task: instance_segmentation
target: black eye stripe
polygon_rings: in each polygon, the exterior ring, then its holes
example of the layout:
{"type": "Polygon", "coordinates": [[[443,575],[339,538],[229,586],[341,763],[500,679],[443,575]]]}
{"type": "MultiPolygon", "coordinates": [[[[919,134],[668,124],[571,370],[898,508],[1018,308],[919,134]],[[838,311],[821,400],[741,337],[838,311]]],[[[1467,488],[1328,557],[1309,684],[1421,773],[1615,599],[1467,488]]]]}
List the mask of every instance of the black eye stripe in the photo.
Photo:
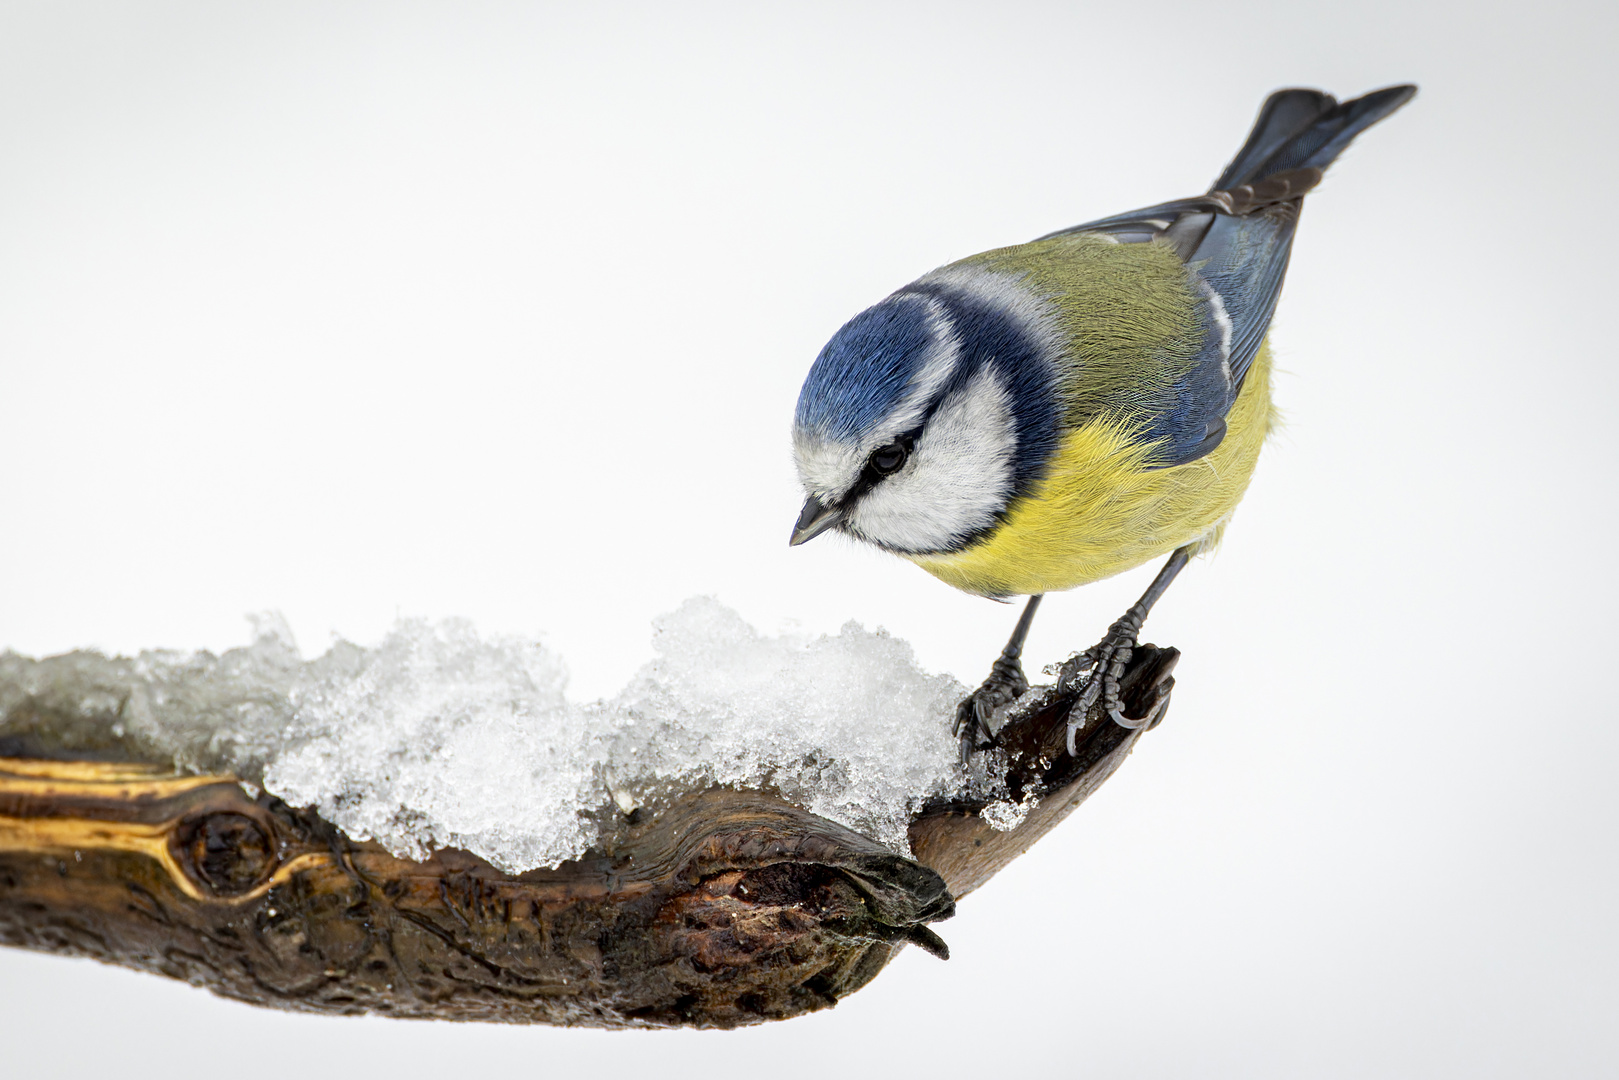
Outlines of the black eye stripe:
{"type": "Polygon", "coordinates": [[[873,451],[855,484],[839,501],[839,505],[846,508],[852,507],[878,484],[901,469],[913,451],[918,433],[913,431],[899,436],[890,443],[873,451]],[[879,465],[877,459],[888,452],[897,450],[897,461],[884,462],[889,466],[885,469],[879,465]]]}

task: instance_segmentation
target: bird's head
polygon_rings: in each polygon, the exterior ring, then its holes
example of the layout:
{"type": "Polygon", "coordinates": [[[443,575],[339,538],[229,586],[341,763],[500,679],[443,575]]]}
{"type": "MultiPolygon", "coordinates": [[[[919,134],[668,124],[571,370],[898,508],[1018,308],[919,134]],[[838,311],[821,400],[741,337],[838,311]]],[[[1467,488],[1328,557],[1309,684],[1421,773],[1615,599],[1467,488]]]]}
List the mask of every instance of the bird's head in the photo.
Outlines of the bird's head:
{"type": "Polygon", "coordinates": [[[796,468],[808,498],[789,541],[796,546],[832,528],[905,556],[955,551],[988,533],[1051,451],[1046,432],[1055,425],[1047,369],[1039,343],[1001,315],[981,311],[976,319],[959,294],[922,280],[853,318],[835,334],[812,365],[798,400],[794,425],[796,468]],[[983,349],[986,327],[998,341],[999,349],[983,349]]]}

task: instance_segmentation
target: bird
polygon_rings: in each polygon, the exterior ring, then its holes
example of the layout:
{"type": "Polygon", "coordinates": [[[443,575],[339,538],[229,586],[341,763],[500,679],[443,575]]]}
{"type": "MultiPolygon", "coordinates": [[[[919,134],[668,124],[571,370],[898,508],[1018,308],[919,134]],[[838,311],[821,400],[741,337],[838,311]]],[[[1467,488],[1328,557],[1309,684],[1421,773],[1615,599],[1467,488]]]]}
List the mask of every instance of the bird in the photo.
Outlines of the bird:
{"type": "Polygon", "coordinates": [[[1103,218],[952,262],[922,276],[845,322],[817,355],[804,381],[793,415],[791,448],[806,501],[789,537],[795,547],[831,530],[901,556],[959,590],[1000,600],[1029,597],[1012,635],[983,685],[961,704],[955,727],[967,750],[993,745],[992,714],[1027,691],[1021,652],[1042,596],[1094,582],[1168,556],[1149,588],[1097,643],[1065,664],[1058,683],[1081,694],[1068,728],[1069,753],[1084,715],[1098,700],[1114,722],[1130,728],[1118,687],[1147,615],[1189,560],[1215,546],[1248,485],[1262,444],[1274,424],[1268,330],[1283,282],[1304,197],[1321,183],[1324,171],[1360,133],[1409,102],[1417,87],[1398,84],[1343,102],[1317,89],[1283,88],[1266,98],[1246,141],[1206,193],[1103,218]]]}

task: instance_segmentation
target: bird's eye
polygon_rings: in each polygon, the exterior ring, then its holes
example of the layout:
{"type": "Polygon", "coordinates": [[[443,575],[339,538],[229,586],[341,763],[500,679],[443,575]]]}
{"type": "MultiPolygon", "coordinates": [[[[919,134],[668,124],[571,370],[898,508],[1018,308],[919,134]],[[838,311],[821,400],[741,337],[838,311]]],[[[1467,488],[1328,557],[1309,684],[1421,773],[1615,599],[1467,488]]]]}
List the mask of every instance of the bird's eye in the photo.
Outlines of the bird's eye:
{"type": "Polygon", "coordinates": [[[886,476],[899,470],[904,464],[908,456],[909,448],[903,441],[896,441],[875,451],[869,459],[871,468],[879,475],[886,476]]]}

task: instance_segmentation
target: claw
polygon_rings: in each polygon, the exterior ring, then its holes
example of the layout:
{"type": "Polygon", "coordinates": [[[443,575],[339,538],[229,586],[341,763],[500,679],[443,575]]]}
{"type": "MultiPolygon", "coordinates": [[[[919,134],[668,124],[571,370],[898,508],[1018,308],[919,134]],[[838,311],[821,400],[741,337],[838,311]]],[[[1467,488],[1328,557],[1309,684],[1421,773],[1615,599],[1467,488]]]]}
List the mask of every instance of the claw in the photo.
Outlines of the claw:
{"type": "Polygon", "coordinates": [[[1120,681],[1133,656],[1141,628],[1152,607],[1185,565],[1195,549],[1195,545],[1186,545],[1174,551],[1145,593],[1108,631],[1101,642],[1070,660],[1059,680],[1059,691],[1069,692],[1083,673],[1088,679],[1078,699],[1070,710],[1066,746],[1071,757],[1075,754],[1077,730],[1085,723],[1091,708],[1100,700],[1104,712],[1113,723],[1131,730],[1143,727],[1149,721],[1132,719],[1124,715],[1120,691],[1120,681]]]}
{"type": "Polygon", "coordinates": [[[1066,741],[1070,757],[1075,753],[1077,734],[1091,710],[1099,701],[1105,714],[1115,724],[1128,729],[1139,728],[1142,722],[1125,716],[1120,695],[1120,681],[1132,658],[1138,630],[1132,619],[1127,618],[1115,624],[1103,640],[1070,661],[1071,670],[1065,670],[1059,681],[1059,689],[1070,690],[1081,677],[1085,679],[1084,686],[1070,711],[1066,741]]]}
{"type": "Polygon", "coordinates": [[[1036,594],[1031,595],[1008,642],[984,683],[958,706],[953,732],[961,741],[963,761],[973,752],[998,745],[998,739],[989,722],[998,708],[1016,701],[1030,688],[1020,662],[1023,645],[1042,597],[1036,594]]]}
{"type": "Polygon", "coordinates": [[[1018,661],[1004,655],[993,664],[991,674],[977,690],[958,705],[952,733],[961,739],[964,754],[998,745],[998,740],[990,725],[990,720],[997,709],[1018,699],[1028,690],[1029,685],[1018,661]]]}

